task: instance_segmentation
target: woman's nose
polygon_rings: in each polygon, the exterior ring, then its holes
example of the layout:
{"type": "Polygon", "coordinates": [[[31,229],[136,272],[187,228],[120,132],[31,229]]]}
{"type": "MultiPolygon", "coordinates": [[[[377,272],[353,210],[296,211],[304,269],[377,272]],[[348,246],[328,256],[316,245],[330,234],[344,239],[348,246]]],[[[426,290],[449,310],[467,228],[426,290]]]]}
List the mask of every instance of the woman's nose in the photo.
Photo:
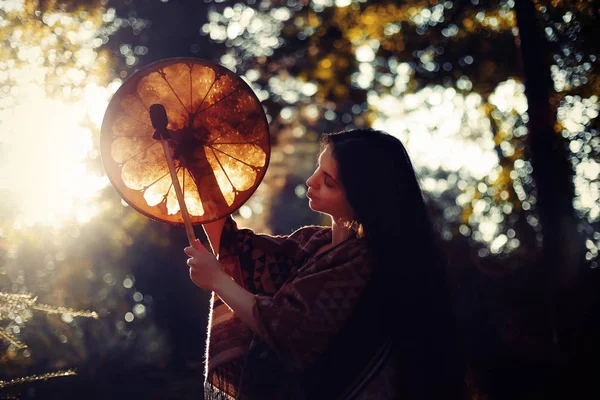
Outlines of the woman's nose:
{"type": "Polygon", "coordinates": [[[309,187],[313,186],[312,185],[313,179],[314,181],[313,177],[314,179],[314,174],[310,176],[306,181],[306,185],[309,187]]]}

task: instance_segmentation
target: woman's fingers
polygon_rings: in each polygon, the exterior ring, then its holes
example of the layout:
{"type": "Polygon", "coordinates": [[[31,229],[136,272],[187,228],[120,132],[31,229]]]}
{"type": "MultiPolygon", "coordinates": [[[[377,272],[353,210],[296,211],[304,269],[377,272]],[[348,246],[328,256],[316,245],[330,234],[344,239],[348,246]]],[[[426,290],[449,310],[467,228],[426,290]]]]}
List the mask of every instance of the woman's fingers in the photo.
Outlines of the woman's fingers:
{"type": "Polygon", "coordinates": [[[184,253],[190,257],[186,262],[188,266],[193,267],[200,267],[211,262],[214,258],[213,254],[204,247],[199,240],[193,242],[193,246],[184,247],[184,253]]]}
{"type": "Polygon", "coordinates": [[[184,252],[188,255],[192,256],[196,256],[203,253],[208,254],[213,254],[207,250],[197,238],[193,243],[193,246],[189,246],[184,248],[184,252]]]}
{"type": "Polygon", "coordinates": [[[206,262],[206,260],[202,261],[204,260],[196,258],[195,257],[191,257],[186,260],[186,264],[192,269],[202,268],[204,266],[204,262],[206,262]]]}
{"type": "Polygon", "coordinates": [[[203,253],[207,253],[212,254],[198,239],[197,239],[192,243],[192,247],[198,250],[203,253]]]}
{"type": "Polygon", "coordinates": [[[188,247],[184,248],[184,251],[188,256],[197,257],[204,253],[200,250],[192,247],[188,247]]]}

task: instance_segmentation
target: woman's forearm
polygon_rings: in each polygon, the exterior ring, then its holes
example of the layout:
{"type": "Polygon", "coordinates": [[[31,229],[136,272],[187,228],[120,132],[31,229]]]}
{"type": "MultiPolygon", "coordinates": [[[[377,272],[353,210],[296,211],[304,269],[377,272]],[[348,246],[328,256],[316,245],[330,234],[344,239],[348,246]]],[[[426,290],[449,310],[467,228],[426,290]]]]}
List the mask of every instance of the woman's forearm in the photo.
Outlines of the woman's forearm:
{"type": "Polygon", "coordinates": [[[249,326],[252,331],[259,333],[258,321],[254,318],[253,310],[255,303],[255,296],[250,292],[241,287],[241,286],[227,275],[223,274],[214,285],[213,290],[234,312],[241,320],[249,326]]]}
{"type": "MultiPolygon", "coordinates": [[[[246,290],[230,277],[216,257],[212,254],[196,239],[192,246],[186,247],[183,251],[190,257],[187,261],[191,280],[199,287],[215,292],[230,309],[254,332],[259,333],[258,323],[253,314],[255,303],[255,298],[253,294],[246,290]]],[[[207,230],[207,234],[212,233],[212,239],[215,246],[218,250],[218,244],[225,219],[214,222],[207,230]]]]}

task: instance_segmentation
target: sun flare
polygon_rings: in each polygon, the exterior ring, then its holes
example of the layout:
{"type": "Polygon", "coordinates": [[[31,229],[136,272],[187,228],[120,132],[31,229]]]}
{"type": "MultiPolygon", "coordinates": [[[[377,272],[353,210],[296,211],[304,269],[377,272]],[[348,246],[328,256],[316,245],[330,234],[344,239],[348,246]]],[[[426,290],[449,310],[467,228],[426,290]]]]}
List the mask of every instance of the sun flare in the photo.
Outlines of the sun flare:
{"type": "Polygon", "coordinates": [[[48,97],[41,86],[31,83],[19,89],[15,105],[0,111],[2,126],[0,133],[0,190],[12,208],[13,228],[30,227],[37,223],[59,226],[65,221],[74,220],[84,224],[99,212],[98,206],[94,201],[100,192],[108,183],[106,176],[92,173],[86,163],[99,156],[93,145],[93,130],[98,126],[98,110],[105,111],[110,91],[92,84],[87,85],[79,102],[69,102],[48,97]]]}
{"type": "Polygon", "coordinates": [[[23,229],[39,224],[58,227],[73,223],[84,224],[100,212],[99,192],[108,185],[108,180],[99,166],[99,153],[95,144],[109,99],[121,82],[118,78],[110,84],[109,57],[99,49],[118,24],[114,16],[114,10],[97,9],[86,12],[53,9],[49,7],[44,13],[37,10],[34,3],[0,1],[0,10],[3,14],[2,31],[5,35],[0,64],[0,177],[0,208],[1,228],[23,229]]]}

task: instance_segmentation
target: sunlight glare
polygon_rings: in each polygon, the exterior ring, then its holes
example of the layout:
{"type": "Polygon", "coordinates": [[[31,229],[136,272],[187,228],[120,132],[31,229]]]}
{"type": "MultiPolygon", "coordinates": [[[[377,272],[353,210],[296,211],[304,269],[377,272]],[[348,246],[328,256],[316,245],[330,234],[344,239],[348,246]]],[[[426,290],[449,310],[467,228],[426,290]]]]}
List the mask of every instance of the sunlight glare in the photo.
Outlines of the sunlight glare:
{"type": "Polygon", "coordinates": [[[478,180],[487,176],[498,163],[498,157],[494,149],[494,143],[489,121],[481,106],[482,100],[480,96],[473,93],[466,96],[457,93],[454,89],[436,86],[425,88],[417,92],[399,97],[388,95],[372,95],[368,97],[369,104],[380,112],[373,124],[374,128],[389,132],[404,142],[417,168],[440,169],[454,172],[463,170],[478,180]]]}
{"type": "Polygon", "coordinates": [[[23,9],[24,5],[24,0],[0,0],[0,9],[8,13],[11,12],[20,11],[23,9]]]}
{"type": "Polygon", "coordinates": [[[43,88],[33,82],[20,89],[16,106],[0,111],[3,128],[0,132],[0,148],[2,155],[0,174],[0,190],[8,192],[8,196],[15,199],[14,226],[17,228],[28,227],[38,223],[60,226],[63,221],[75,218],[80,223],[85,223],[100,211],[94,202],[100,190],[107,186],[108,182],[106,176],[94,175],[89,172],[86,162],[93,148],[92,131],[84,123],[88,114],[94,124],[98,122],[97,112],[107,109],[108,90],[88,85],[84,102],[69,103],[47,97],[43,88]]]}

